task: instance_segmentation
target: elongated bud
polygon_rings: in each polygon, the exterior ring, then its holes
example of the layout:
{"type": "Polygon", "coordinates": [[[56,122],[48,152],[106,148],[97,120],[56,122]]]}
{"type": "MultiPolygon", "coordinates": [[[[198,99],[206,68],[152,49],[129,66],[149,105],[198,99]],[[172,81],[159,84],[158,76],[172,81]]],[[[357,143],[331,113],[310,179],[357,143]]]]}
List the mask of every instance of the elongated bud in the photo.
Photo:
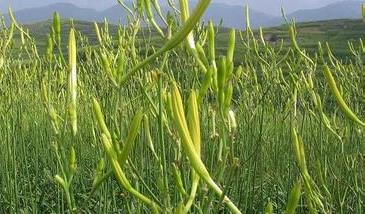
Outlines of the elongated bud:
{"type": "Polygon", "coordinates": [[[271,201],[269,201],[265,209],[264,214],[273,214],[273,205],[271,201]]]}
{"type": "Polygon", "coordinates": [[[167,112],[168,114],[171,119],[174,119],[173,109],[172,105],[173,107],[172,96],[170,92],[167,92],[167,96],[166,94],[167,100],[167,106],[166,104],[167,112]]]}
{"type": "Polygon", "coordinates": [[[201,141],[200,122],[199,110],[198,106],[197,97],[195,91],[192,91],[189,98],[188,103],[188,115],[187,115],[189,131],[191,135],[195,148],[197,154],[198,154],[199,157],[201,153],[201,141]]]}
{"type": "Polygon", "coordinates": [[[55,35],[54,34],[57,44],[60,45],[61,43],[61,23],[60,16],[58,12],[54,12],[53,17],[53,27],[55,35]]]}
{"type": "Polygon", "coordinates": [[[233,62],[235,48],[236,38],[235,39],[236,34],[235,29],[231,29],[229,35],[229,39],[227,53],[227,62],[233,62]]]}
{"type": "MultiPolygon", "coordinates": [[[[189,5],[189,4],[188,0],[179,0],[180,4],[181,18],[182,23],[185,24],[188,20],[190,16],[189,5]]],[[[196,48],[195,42],[194,39],[193,31],[192,31],[187,35],[186,40],[187,38],[188,47],[195,50],[196,48]]]]}
{"type": "Polygon", "coordinates": [[[223,90],[226,82],[226,57],[224,56],[220,56],[218,63],[218,69],[217,73],[218,77],[218,88],[219,90],[223,90]]]}
{"type": "Polygon", "coordinates": [[[289,35],[292,45],[296,48],[294,49],[299,49],[299,47],[297,43],[296,36],[295,28],[292,26],[290,26],[289,31],[289,35]]]}
{"type": "Polygon", "coordinates": [[[112,76],[113,74],[110,64],[109,60],[106,54],[105,53],[101,53],[101,57],[102,65],[104,70],[108,75],[112,76]]]}
{"type": "Polygon", "coordinates": [[[246,18],[246,31],[249,31],[250,27],[251,29],[250,20],[250,10],[248,5],[247,4],[245,8],[246,14],[245,12],[246,18]]]}
{"type": "Polygon", "coordinates": [[[101,53],[101,56],[102,66],[104,70],[112,81],[114,85],[118,86],[117,85],[117,84],[115,80],[115,73],[113,68],[111,67],[110,62],[106,54],[105,53],[101,53]]]}
{"type": "Polygon", "coordinates": [[[96,187],[103,176],[103,172],[105,168],[105,161],[103,158],[99,160],[97,164],[96,173],[94,178],[93,185],[92,185],[94,189],[96,187]]]}
{"type": "Polygon", "coordinates": [[[297,162],[301,170],[304,169],[304,164],[302,163],[304,163],[301,157],[301,148],[300,143],[299,141],[297,132],[295,128],[292,128],[292,138],[294,149],[296,156],[297,162]]]}
{"type": "Polygon", "coordinates": [[[263,30],[261,26],[259,29],[260,37],[260,39],[263,45],[266,46],[266,42],[264,36],[263,30]]]}
{"type": "Polygon", "coordinates": [[[224,107],[225,95],[224,91],[225,93],[226,77],[226,57],[222,56],[219,58],[218,65],[217,77],[218,91],[218,102],[220,106],[220,107],[224,107]]]}
{"type": "Polygon", "coordinates": [[[98,24],[95,22],[94,23],[94,27],[97,38],[100,45],[103,45],[103,42],[100,31],[98,24]]]}
{"type": "Polygon", "coordinates": [[[216,54],[215,53],[215,32],[213,23],[210,20],[208,27],[208,41],[209,55],[208,55],[210,60],[213,61],[215,61],[216,54]]]}
{"type": "Polygon", "coordinates": [[[102,172],[105,168],[105,162],[103,158],[101,159],[100,159],[97,165],[97,170],[98,172],[102,172]]]}
{"type": "Polygon", "coordinates": [[[231,131],[235,131],[237,128],[237,124],[236,117],[234,111],[230,110],[229,109],[228,116],[229,126],[231,130],[231,131]]]}
{"type": "Polygon", "coordinates": [[[182,195],[187,195],[186,190],[185,190],[181,176],[181,174],[179,168],[175,165],[177,164],[173,164],[173,173],[174,179],[179,191],[182,195]]]}
{"type": "Polygon", "coordinates": [[[365,127],[365,122],[361,121],[355,113],[349,108],[341,94],[340,90],[338,88],[330,70],[328,66],[326,64],[324,71],[325,76],[329,85],[329,87],[337,102],[340,108],[345,115],[351,120],[364,127],[365,127]]]}
{"type": "Polygon", "coordinates": [[[20,32],[21,40],[22,45],[26,44],[25,43],[24,31],[22,27],[21,28],[20,32]]]}
{"type": "Polygon", "coordinates": [[[203,47],[199,44],[196,44],[196,49],[200,60],[202,61],[205,66],[205,67],[209,67],[209,63],[204,51],[203,47]]]}
{"type": "Polygon", "coordinates": [[[76,152],[74,148],[75,147],[71,147],[69,158],[69,166],[71,173],[75,173],[77,168],[76,156],[76,152]]]}
{"type": "Polygon", "coordinates": [[[62,178],[58,175],[57,174],[54,178],[57,183],[64,188],[66,187],[66,183],[63,178],[62,178]]]}
{"type": "Polygon", "coordinates": [[[153,201],[133,188],[131,184],[125,175],[118,161],[118,156],[116,151],[115,151],[112,143],[105,134],[102,134],[102,139],[103,145],[107,155],[109,161],[112,167],[115,176],[119,184],[141,201],[150,206],[152,210],[161,210],[161,208],[153,201]]]}
{"type": "Polygon", "coordinates": [[[153,13],[150,0],[143,0],[145,9],[147,16],[149,19],[153,19],[153,15],[154,17],[153,13]]]}
{"type": "Polygon", "coordinates": [[[59,119],[58,115],[56,111],[52,105],[49,105],[48,108],[48,112],[51,119],[52,125],[54,129],[56,135],[60,134],[59,133],[59,119]]]}
{"type": "Polygon", "coordinates": [[[365,3],[363,3],[362,6],[362,14],[363,20],[365,23],[365,3]]]}
{"type": "Polygon", "coordinates": [[[198,155],[196,151],[194,143],[191,137],[185,117],[184,109],[181,96],[178,88],[177,87],[176,83],[174,83],[172,93],[173,108],[174,116],[174,120],[176,124],[179,134],[182,140],[182,144],[185,151],[190,161],[192,166],[200,176],[205,178],[206,179],[210,179],[209,173],[208,172],[198,155]]]}
{"type": "Polygon", "coordinates": [[[140,128],[140,126],[143,116],[142,110],[139,110],[134,117],[131,124],[126,141],[125,141],[123,149],[119,159],[119,163],[123,166],[125,163],[128,157],[134,146],[135,141],[135,137],[136,138],[140,128]]]}
{"type": "Polygon", "coordinates": [[[155,150],[152,139],[150,131],[150,128],[149,119],[147,115],[144,115],[143,123],[144,127],[145,138],[147,142],[147,144],[149,148],[153,154],[156,159],[156,160],[160,160],[159,159],[155,151],[155,150]]]}
{"type": "Polygon", "coordinates": [[[231,106],[233,91],[233,87],[232,83],[229,83],[226,87],[225,91],[224,94],[225,92],[224,99],[225,99],[224,103],[224,107],[225,109],[229,109],[230,105],[231,106]]]}
{"type": "Polygon", "coordinates": [[[53,39],[51,35],[48,35],[47,40],[46,54],[47,60],[51,61],[53,58],[53,54],[54,48],[53,39]]]}
{"type": "Polygon", "coordinates": [[[69,76],[69,92],[70,96],[69,111],[72,129],[74,135],[76,135],[77,131],[77,72],[76,67],[77,55],[76,53],[77,51],[75,33],[74,29],[71,29],[69,37],[69,67],[70,71],[69,76]]]}
{"type": "Polygon", "coordinates": [[[285,214],[295,214],[295,211],[298,205],[301,193],[301,183],[298,181],[294,186],[291,191],[289,197],[285,214]]]}
{"type": "Polygon", "coordinates": [[[44,103],[48,105],[49,101],[48,90],[48,85],[45,79],[44,80],[43,78],[41,87],[42,91],[42,97],[44,101],[44,103]]]}
{"type": "Polygon", "coordinates": [[[204,80],[199,91],[199,101],[200,103],[208,91],[210,86],[212,82],[213,73],[213,71],[214,73],[213,68],[209,68],[206,73],[204,79],[204,80]]]}
{"type": "Polygon", "coordinates": [[[93,108],[94,114],[97,120],[97,122],[102,133],[106,135],[109,140],[111,140],[111,135],[107,127],[104,119],[104,115],[103,114],[100,106],[98,102],[94,97],[93,100],[93,108]]]}

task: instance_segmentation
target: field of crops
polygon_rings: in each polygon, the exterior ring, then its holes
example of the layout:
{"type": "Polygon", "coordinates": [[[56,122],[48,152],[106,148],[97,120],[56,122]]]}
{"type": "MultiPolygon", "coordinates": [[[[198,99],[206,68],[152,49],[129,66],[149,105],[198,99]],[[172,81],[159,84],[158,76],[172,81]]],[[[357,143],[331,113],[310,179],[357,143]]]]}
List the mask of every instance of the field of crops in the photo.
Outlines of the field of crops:
{"type": "Polygon", "coordinates": [[[70,19],[66,32],[59,14],[55,12],[44,48],[39,49],[30,32],[12,17],[12,24],[0,24],[0,213],[266,213],[365,213],[365,69],[364,65],[365,47],[361,39],[347,43],[349,54],[345,59],[339,58],[332,52],[331,44],[318,42],[317,48],[308,52],[303,48],[294,24],[289,22],[286,27],[291,42],[290,48],[283,48],[281,41],[268,41],[264,30],[252,31],[248,22],[246,31],[230,30],[227,34],[225,49],[218,49],[216,36],[221,29],[211,23],[202,24],[199,20],[211,0],[200,0],[195,9],[189,8],[188,0],[181,0],[177,6],[170,1],[172,14],[161,14],[157,0],[136,1],[135,8],[128,8],[120,1],[121,6],[130,14],[129,26],[119,26],[115,34],[109,33],[108,22],[95,24],[95,37],[99,44],[93,46],[70,19]]]}

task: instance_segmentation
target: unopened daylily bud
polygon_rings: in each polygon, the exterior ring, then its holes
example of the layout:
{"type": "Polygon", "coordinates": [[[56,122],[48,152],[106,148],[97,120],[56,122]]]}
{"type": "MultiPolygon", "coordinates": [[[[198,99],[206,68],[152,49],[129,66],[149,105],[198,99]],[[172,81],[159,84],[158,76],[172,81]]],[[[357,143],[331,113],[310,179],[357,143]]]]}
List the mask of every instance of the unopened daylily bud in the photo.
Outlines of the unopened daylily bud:
{"type": "Polygon", "coordinates": [[[147,142],[147,144],[149,148],[153,154],[157,161],[158,159],[159,161],[159,158],[156,153],[155,150],[152,139],[150,129],[149,119],[147,115],[144,115],[143,123],[144,127],[145,139],[147,142]]]}
{"type": "Polygon", "coordinates": [[[128,157],[134,146],[135,141],[135,137],[136,138],[140,128],[140,126],[143,116],[142,110],[139,110],[134,117],[130,126],[127,138],[124,143],[124,144],[121,155],[120,154],[119,160],[118,158],[120,164],[123,166],[128,158],[128,157]]]}
{"type": "Polygon", "coordinates": [[[224,97],[225,101],[224,99],[224,107],[225,109],[229,109],[229,108],[231,105],[233,93],[233,87],[232,83],[230,83],[226,86],[225,90],[224,95],[225,93],[224,97]]]}
{"type": "Polygon", "coordinates": [[[213,72],[214,72],[212,68],[209,68],[206,73],[204,79],[204,80],[199,91],[199,101],[201,101],[208,91],[210,86],[212,82],[213,72]]]}
{"type": "Polygon", "coordinates": [[[102,133],[106,135],[109,140],[112,140],[111,135],[107,127],[104,119],[104,115],[103,114],[100,106],[98,102],[94,97],[93,99],[93,108],[94,114],[97,120],[99,127],[100,128],[102,133]]]}
{"type": "Polygon", "coordinates": [[[76,156],[76,152],[74,148],[75,147],[71,147],[69,158],[69,166],[71,173],[75,173],[77,168],[76,156]]]}
{"type": "Polygon", "coordinates": [[[173,174],[175,182],[176,186],[177,185],[179,192],[183,195],[187,195],[186,191],[185,190],[181,176],[181,174],[179,168],[175,165],[177,164],[173,164],[173,174]]]}
{"type": "Polygon", "coordinates": [[[94,187],[98,184],[100,179],[102,178],[103,172],[105,168],[105,161],[103,158],[99,160],[97,165],[95,177],[93,183],[93,187],[94,187]]]}
{"type": "Polygon", "coordinates": [[[172,96],[174,117],[175,124],[176,122],[177,129],[182,140],[182,144],[185,151],[190,161],[192,166],[197,173],[202,177],[206,179],[210,179],[209,173],[208,172],[198,155],[195,148],[194,143],[191,137],[185,117],[185,113],[183,105],[181,96],[178,88],[177,87],[176,83],[174,83],[172,92],[172,96]]]}
{"type": "Polygon", "coordinates": [[[47,60],[51,61],[53,58],[53,54],[54,48],[53,39],[50,34],[49,36],[48,34],[47,41],[46,54],[47,60]]]}
{"type": "Polygon", "coordinates": [[[271,201],[269,201],[265,209],[264,214],[273,214],[273,205],[271,201]]]}
{"type": "Polygon", "coordinates": [[[57,45],[61,45],[61,21],[60,16],[58,12],[54,12],[53,19],[53,24],[54,34],[55,34],[54,36],[56,40],[57,44],[57,45]]]}
{"type": "Polygon", "coordinates": [[[230,110],[229,109],[228,116],[229,125],[232,130],[236,130],[237,128],[237,123],[234,111],[230,110]]]}
{"type": "Polygon", "coordinates": [[[115,86],[116,85],[117,85],[116,81],[115,80],[115,73],[113,68],[111,67],[110,62],[106,54],[105,53],[101,53],[101,56],[102,66],[104,70],[109,77],[115,86]]]}
{"type": "Polygon", "coordinates": [[[290,193],[289,198],[287,205],[285,214],[294,214],[299,202],[300,197],[301,193],[301,183],[299,182],[297,182],[292,189],[290,193]]]}
{"type": "Polygon", "coordinates": [[[187,116],[189,131],[191,135],[195,148],[197,154],[200,156],[201,150],[201,142],[200,123],[199,109],[198,106],[197,97],[195,91],[192,91],[189,98],[188,103],[188,112],[187,116]]]}
{"type": "Polygon", "coordinates": [[[119,84],[124,74],[126,67],[127,60],[126,58],[125,51],[124,49],[120,49],[118,58],[117,67],[117,77],[116,77],[119,84]]]}
{"type": "Polygon", "coordinates": [[[339,106],[342,111],[346,116],[346,117],[355,122],[361,126],[365,127],[365,122],[361,121],[358,117],[349,107],[342,96],[340,91],[330,70],[328,66],[326,65],[324,70],[324,74],[329,85],[329,87],[337,102],[339,106]]]}
{"type": "Polygon", "coordinates": [[[26,44],[25,43],[24,31],[22,27],[21,28],[20,32],[21,40],[22,45],[26,44]]]}
{"type": "Polygon", "coordinates": [[[217,76],[218,80],[218,88],[219,90],[223,90],[226,82],[226,58],[225,56],[221,56],[219,57],[218,66],[217,76]]]}
{"type": "Polygon", "coordinates": [[[167,107],[167,112],[170,118],[173,119],[174,117],[172,103],[172,97],[170,92],[168,92],[167,95],[167,102],[166,109],[167,107]]]}
{"type": "Polygon", "coordinates": [[[214,61],[215,59],[215,32],[213,23],[210,20],[208,27],[208,40],[209,56],[208,54],[210,61],[214,61]]]}
{"type": "Polygon", "coordinates": [[[205,67],[209,67],[209,63],[204,50],[202,46],[200,44],[196,44],[196,48],[200,61],[203,62],[203,63],[205,67]]]}
{"type": "Polygon", "coordinates": [[[75,33],[74,29],[70,29],[69,42],[69,71],[70,69],[69,78],[69,94],[70,96],[69,111],[71,123],[73,134],[76,135],[77,131],[77,109],[76,111],[77,105],[77,70],[76,72],[77,51],[75,33]]]}
{"type": "Polygon", "coordinates": [[[231,29],[229,35],[229,39],[227,53],[227,62],[233,62],[234,53],[235,49],[236,38],[235,37],[236,34],[235,29],[231,29]]]}
{"type": "MultiPolygon", "coordinates": [[[[190,132],[186,121],[184,109],[181,96],[178,87],[174,82],[172,91],[173,103],[174,119],[179,135],[182,140],[181,143],[185,152],[188,157],[190,164],[193,169],[199,176],[203,180],[220,196],[222,196],[223,192],[218,185],[214,182],[196,150],[193,140],[191,136],[196,135],[191,133],[190,132]]],[[[223,196],[223,200],[234,213],[242,213],[238,209],[227,196],[223,196]]],[[[194,98],[194,94],[192,97],[194,98]]]]}
{"type": "Polygon", "coordinates": [[[51,119],[52,123],[55,133],[55,134],[59,134],[59,119],[56,111],[52,105],[49,105],[48,108],[48,112],[51,119]]]}
{"type": "Polygon", "coordinates": [[[94,27],[98,41],[100,45],[103,45],[103,42],[100,31],[98,24],[95,22],[94,23],[94,27]]]}
{"type": "Polygon", "coordinates": [[[57,183],[64,188],[66,187],[66,183],[63,178],[62,178],[58,175],[57,174],[54,178],[57,183]]]}

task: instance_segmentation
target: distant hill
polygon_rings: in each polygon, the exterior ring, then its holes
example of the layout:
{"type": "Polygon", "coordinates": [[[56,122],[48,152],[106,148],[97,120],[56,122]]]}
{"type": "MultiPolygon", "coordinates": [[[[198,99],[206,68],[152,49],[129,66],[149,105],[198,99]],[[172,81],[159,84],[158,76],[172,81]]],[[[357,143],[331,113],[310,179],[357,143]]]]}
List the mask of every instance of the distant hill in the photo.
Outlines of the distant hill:
{"type": "MultiPolygon", "coordinates": [[[[295,20],[297,22],[305,22],[325,20],[344,19],[357,19],[361,18],[361,8],[362,2],[358,1],[343,1],[327,5],[327,6],[315,9],[299,10],[287,15],[287,18],[295,20]]],[[[282,18],[275,18],[267,23],[268,26],[274,26],[282,24],[283,22],[282,18]]]]}
{"type": "MultiPolygon", "coordinates": [[[[19,10],[14,13],[18,21],[25,24],[40,22],[52,18],[52,14],[54,11],[58,11],[64,19],[74,18],[75,20],[92,21],[103,21],[106,17],[110,23],[116,24],[120,22],[126,23],[126,15],[125,10],[118,5],[99,11],[92,9],[81,8],[69,3],[56,3],[46,6],[19,10]]],[[[361,17],[361,2],[351,0],[331,4],[321,8],[296,11],[287,15],[288,19],[293,19],[297,22],[303,22],[323,20],[342,19],[357,19],[361,17]]],[[[245,25],[245,10],[243,6],[236,6],[231,4],[215,2],[213,2],[207,10],[204,16],[204,21],[212,20],[216,25],[223,19],[223,27],[231,27],[240,29],[244,29],[245,25]]],[[[283,24],[283,18],[270,15],[254,10],[250,10],[250,14],[251,26],[255,28],[260,26],[267,27],[278,26],[283,24]]],[[[166,14],[170,8],[163,5],[162,9],[166,14]]],[[[6,14],[4,19],[9,20],[6,14]]],[[[96,1],[93,0],[89,2],[91,4],[96,1]]],[[[268,7],[273,4],[272,3],[267,5],[268,7]]]]}
{"type": "MultiPolygon", "coordinates": [[[[361,37],[365,42],[365,24],[361,19],[355,20],[344,19],[340,20],[334,20],[299,23],[297,25],[298,36],[297,38],[300,43],[301,48],[304,48],[310,52],[313,52],[317,47],[319,41],[323,43],[328,42],[336,55],[344,59],[349,55],[348,46],[347,41],[358,42],[361,37]]],[[[290,40],[288,34],[288,30],[286,26],[263,28],[264,36],[267,41],[273,45],[278,44],[279,41],[284,40],[284,48],[290,47],[290,40]]],[[[32,36],[35,37],[41,51],[44,50],[44,46],[46,43],[46,36],[52,23],[51,21],[48,21],[24,26],[29,29],[32,36]]],[[[88,38],[92,45],[97,45],[97,41],[93,25],[91,22],[79,21],[74,21],[77,30],[82,32],[82,34],[88,38]]],[[[228,32],[229,32],[227,28],[221,28],[217,36],[217,50],[224,51],[227,44],[228,32]]],[[[63,41],[67,43],[67,37],[70,26],[68,21],[63,21],[63,41]]],[[[112,24],[109,28],[111,35],[117,35],[117,26],[112,24]]],[[[236,57],[241,57],[240,51],[244,50],[241,43],[237,42],[237,52],[236,57]]]]}
{"type": "MultiPolygon", "coordinates": [[[[25,24],[29,24],[46,20],[51,19],[54,11],[58,11],[64,19],[74,18],[78,20],[92,21],[96,21],[99,19],[97,10],[81,8],[77,7],[72,4],[64,3],[57,3],[51,5],[29,9],[25,9],[14,12],[14,14],[18,22],[25,24]]],[[[9,22],[9,17],[6,13],[5,18],[6,22],[9,22]]]]}
{"type": "MultiPolygon", "coordinates": [[[[90,9],[81,8],[69,3],[58,3],[36,8],[23,9],[15,12],[15,16],[18,21],[24,24],[28,24],[43,21],[52,18],[52,13],[57,10],[64,19],[74,18],[75,20],[92,21],[103,21],[105,17],[111,23],[118,24],[121,20],[124,24],[126,20],[125,10],[121,6],[117,5],[101,11],[90,9]]],[[[204,16],[205,21],[211,20],[218,24],[222,19],[224,27],[232,27],[242,29],[245,27],[245,20],[244,7],[231,5],[222,3],[212,3],[207,10],[204,16]]],[[[273,19],[274,17],[251,9],[252,21],[252,26],[265,26],[267,21],[273,19]]],[[[161,9],[166,13],[170,8],[166,6],[161,9]]],[[[5,15],[6,20],[9,21],[8,15],[5,15]]]]}
{"type": "Polygon", "coordinates": [[[39,7],[44,7],[50,5],[61,3],[64,3],[73,4],[78,7],[83,8],[88,8],[96,10],[104,10],[116,4],[118,0],[0,0],[0,12],[1,12],[5,13],[10,5],[14,10],[20,10],[39,7]]]}

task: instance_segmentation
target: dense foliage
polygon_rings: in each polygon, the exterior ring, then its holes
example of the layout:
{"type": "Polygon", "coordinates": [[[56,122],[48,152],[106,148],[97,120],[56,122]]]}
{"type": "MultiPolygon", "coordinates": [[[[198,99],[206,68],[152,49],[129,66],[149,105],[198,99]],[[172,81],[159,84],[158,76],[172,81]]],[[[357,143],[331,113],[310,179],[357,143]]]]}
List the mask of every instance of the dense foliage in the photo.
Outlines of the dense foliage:
{"type": "Polygon", "coordinates": [[[181,0],[179,6],[169,1],[172,13],[165,16],[160,10],[157,0],[138,0],[133,9],[119,2],[130,15],[129,26],[119,26],[116,35],[109,34],[107,22],[102,25],[95,23],[95,34],[99,44],[95,46],[70,22],[68,32],[62,31],[61,17],[55,13],[44,51],[39,51],[34,39],[12,16],[12,23],[8,27],[3,23],[0,29],[0,137],[0,213],[216,213],[221,212],[246,213],[362,213],[365,209],[365,123],[365,74],[363,61],[365,49],[362,39],[349,43],[350,54],[344,62],[333,54],[329,44],[318,43],[316,51],[309,53],[301,47],[294,24],[287,23],[288,34],[292,47],[283,49],[283,43],[267,41],[263,29],[256,35],[251,29],[247,18],[247,29],[243,32],[229,31],[225,53],[219,57],[215,37],[220,29],[212,24],[198,24],[210,0],[201,0],[191,15],[188,1],[181,0]],[[163,45],[154,43],[157,34],[164,41],[163,45]],[[20,34],[20,40],[14,39],[14,34],[20,34]],[[65,42],[62,34],[67,34],[69,38],[65,42]],[[242,49],[237,52],[238,43],[242,49]]]}

